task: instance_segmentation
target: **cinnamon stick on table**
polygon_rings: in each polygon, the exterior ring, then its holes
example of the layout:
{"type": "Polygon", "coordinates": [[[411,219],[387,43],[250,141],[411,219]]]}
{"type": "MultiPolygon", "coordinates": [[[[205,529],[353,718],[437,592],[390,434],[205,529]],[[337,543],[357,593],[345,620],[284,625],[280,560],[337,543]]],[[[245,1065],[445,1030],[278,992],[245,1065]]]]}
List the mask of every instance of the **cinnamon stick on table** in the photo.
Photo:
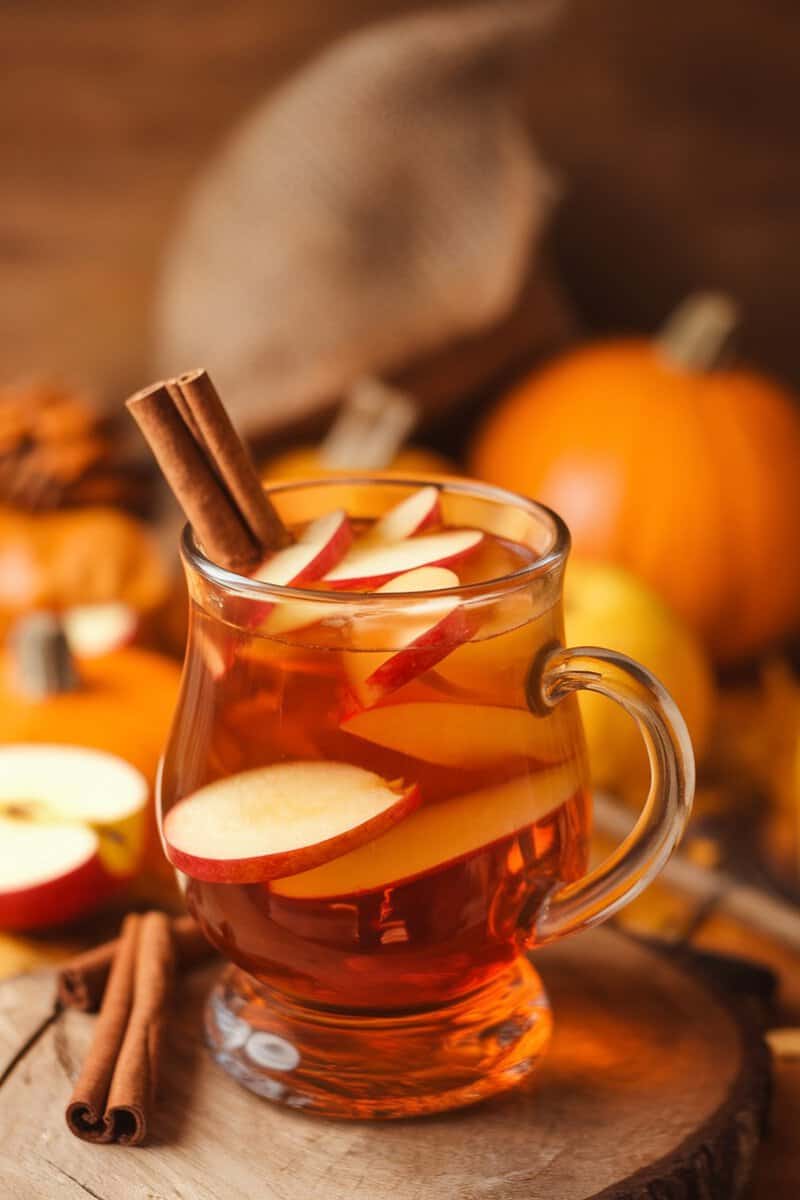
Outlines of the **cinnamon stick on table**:
{"type": "Polygon", "coordinates": [[[159,1056],[174,968],[174,949],[168,916],[152,911],[143,916],[132,914],[125,919],[110,972],[90,1051],[74,1089],[66,1111],[67,1124],[74,1135],[91,1142],[137,1145],[146,1138],[157,1077],[159,1056]]]}
{"type": "MultiPolygon", "coordinates": [[[[119,951],[122,939],[118,937],[77,955],[62,965],[57,976],[57,1002],[61,1008],[71,1008],[86,1012],[96,1011],[101,1003],[113,960],[119,951]]],[[[213,956],[215,952],[192,917],[187,914],[171,919],[171,932],[175,949],[176,965],[179,970],[188,970],[213,956]]]]}

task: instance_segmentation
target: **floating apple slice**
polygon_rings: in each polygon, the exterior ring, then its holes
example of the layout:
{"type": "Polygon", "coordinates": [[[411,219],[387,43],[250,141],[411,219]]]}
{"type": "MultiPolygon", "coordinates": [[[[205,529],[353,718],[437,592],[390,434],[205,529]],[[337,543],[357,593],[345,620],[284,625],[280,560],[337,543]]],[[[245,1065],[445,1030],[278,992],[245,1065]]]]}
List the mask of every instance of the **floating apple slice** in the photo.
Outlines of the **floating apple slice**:
{"type": "Polygon", "coordinates": [[[420,799],[417,787],[402,789],[361,768],[338,762],[297,762],[253,769],[208,785],[178,803],[165,817],[164,834],[167,856],[175,867],[197,880],[220,883],[254,883],[307,870],[375,838],[416,809],[420,799]]]}
{"type": "Polygon", "coordinates": [[[443,565],[461,558],[476,548],[483,539],[483,533],[476,530],[450,530],[421,536],[389,544],[356,544],[323,579],[332,589],[370,590],[399,574],[424,566],[443,565]]]}
{"type": "Polygon", "coordinates": [[[296,542],[272,555],[257,569],[252,573],[252,578],[260,582],[282,586],[298,585],[319,579],[335,566],[345,554],[353,540],[352,528],[348,517],[344,510],[337,510],[313,520],[296,542]]]}
{"type": "Polygon", "coordinates": [[[132,643],[139,627],[139,615],[129,606],[121,602],[72,606],[63,613],[62,620],[64,629],[71,651],[80,657],[92,657],[110,653],[132,643]]]}
{"type": "Polygon", "coordinates": [[[144,847],[148,787],[142,774],[114,755],[70,746],[20,744],[0,747],[0,928],[21,930],[62,923],[93,909],[137,870],[144,847]]]}
{"type": "Polygon", "coordinates": [[[545,717],[534,716],[528,709],[461,703],[419,701],[393,704],[357,713],[341,722],[341,729],[377,745],[436,765],[478,769],[513,759],[527,758],[542,764],[552,764],[564,758],[566,742],[562,736],[562,724],[557,710],[545,717]]]}
{"type": "Polygon", "coordinates": [[[322,601],[304,600],[278,600],[268,615],[262,627],[262,632],[271,636],[276,636],[297,631],[315,625],[325,616],[327,611],[322,601]]]}
{"type": "MultiPolygon", "coordinates": [[[[343,652],[344,663],[360,703],[373,704],[434,666],[471,636],[474,627],[463,604],[456,598],[445,596],[415,603],[409,615],[394,614],[384,620],[383,631],[367,616],[353,627],[353,649],[343,652]],[[381,644],[394,647],[391,653],[367,648],[381,644]]],[[[423,567],[401,574],[375,590],[377,594],[432,591],[459,587],[459,578],[452,570],[440,567],[423,567]]]]}
{"type": "Polygon", "coordinates": [[[441,506],[439,489],[431,485],[419,489],[391,509],[376,521],[360,541],[360,545],[395,542],[438,526],[441,521],[441,506]]]}
{"type": "Polygon", "coordinates": [[[456,699],[469,700],[473,703],[524,706],[527,679],[532,663],[545,646],[560,641],[563,636],[560,621],[551,609],[535,616],[532,601],[526,588],[525,594],[517,594],[516,603],[512,606],[513,596],[506,596],[481,612],[480,636],[459,647],[438,666],[431,683],[456,699]]]}
{"type": "MultiPolygon", "coordinates": [[[[295,542],[270,556],[251,575],[252,580],[278,586],[299,586],[319,579],[345,555],[353,540],[352,526],[345,510],[339,509],[313,520],[295,542]]],[[[292,615],[296,604],[303,602],[270,600],[251,604],[246,619],[251,629],[261,625],[278,607],[288,609],[288,630],[308,623],[302,616],[298,625],[292,615]]],[[[214,664],[209,662],[210,668],[214,674],[214,664]]]]}
{"type": "Polygon", "coordinates": [[[570,762],[531,774],[522,775],[510,781],[430,805],[424,804],[409,818],[369,844],[309,871],[272,882],[271,891],[286,897],[315,899],[339,897],[390,887],[452,864],[524,829],[558,808],[577,793],[581,785],[576,765],[570,762]]]}

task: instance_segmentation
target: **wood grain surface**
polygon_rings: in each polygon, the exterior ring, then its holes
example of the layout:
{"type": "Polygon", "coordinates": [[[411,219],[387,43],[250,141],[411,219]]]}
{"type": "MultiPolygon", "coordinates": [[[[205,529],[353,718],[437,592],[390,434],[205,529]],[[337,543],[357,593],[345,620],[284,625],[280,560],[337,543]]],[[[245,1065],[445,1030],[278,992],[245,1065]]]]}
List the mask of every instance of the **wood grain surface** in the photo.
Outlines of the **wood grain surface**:
{"type": "Polygon", "coordinates": [[[1,987],[0,1054],[7,1053],[8,1029],[18,1022],[21,1043],[30,1043],[0,1086],[0,1198],[83,1200],[87,1194],[98,1200],[249,1200],[259,1194],[274,1200],[450,1200],[566,1200],[738,1196],[752,1164],[766,1091],[763,1047],[747,1038],[728,1008],[665,956],[611,930],[599,930],[548,949],[537,956],[556,1012],[556,1031],[550,1053],[535,1082],[494,1101],[443,1117],[379,1124],[322,1121],[282,1109],[248,1094],[211,1063],[199,1042],[200,1005],[211,974],[196,974],[186,983],[169,1036],[156,1138],[144,1149],[89,1146],[70,1137],[64,1123],[63,1108],[91,1034],[93,1017],[68,1012],[50,1024],[41,1015],[50,998],[48,974],[8,982],[1,987]]]}

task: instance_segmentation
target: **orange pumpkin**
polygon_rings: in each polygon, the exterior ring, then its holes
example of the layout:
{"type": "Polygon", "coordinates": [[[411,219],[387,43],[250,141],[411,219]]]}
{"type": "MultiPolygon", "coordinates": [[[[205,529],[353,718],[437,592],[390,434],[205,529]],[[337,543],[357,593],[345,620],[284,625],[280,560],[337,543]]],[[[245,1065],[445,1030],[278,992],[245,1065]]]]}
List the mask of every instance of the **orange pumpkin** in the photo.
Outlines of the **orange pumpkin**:
{"type": "MultiPolygon", "coordinates": [[[[0,660],[0,744],[28,742],[65,744],[88,747],[113,753],[139,769],[153,786],[176,703],[181,671],[175,662],[152,651],[130,647],[102,656],[76,660],[69,658],[64,639],[59,642],[62,661],[51,665],[40,660],[53,649],[46,640],[38,643],[33,620],[29,624],[35,636],[27,637],[26,621],[22,623],[0,660]],[[32,674],[33,687],[25,678],[32,674]]],[[[157,842],[152,805],[147,866],[163,876],[163,856],[157,842]]]]}
{"type": "Polygon", "coordinates": [[[170,583],[157,548],[143,523],[115,509],[98,507],[29,514],[0,507],[0,633],[18,616],[33,609],[62,609],[75,605],[123,601],[141,614],[151,614],[164,603],[170,583]]]}
{"type": "Polygon", "coordinates": [[[557,509],[570,527],[576,552],[626,566],[650,584],[701,634],[719,662],[748,656],[786,633],[800,622],[800,411],[790,393],[759,373],[739,368],[707,370],[730,327],[722,297],[697,297],[679,312],[660,338],[613,340],[578,348],[524,381],[492,413],[474,443],[470,466],[478,476],[532,496],[557,509]]]}

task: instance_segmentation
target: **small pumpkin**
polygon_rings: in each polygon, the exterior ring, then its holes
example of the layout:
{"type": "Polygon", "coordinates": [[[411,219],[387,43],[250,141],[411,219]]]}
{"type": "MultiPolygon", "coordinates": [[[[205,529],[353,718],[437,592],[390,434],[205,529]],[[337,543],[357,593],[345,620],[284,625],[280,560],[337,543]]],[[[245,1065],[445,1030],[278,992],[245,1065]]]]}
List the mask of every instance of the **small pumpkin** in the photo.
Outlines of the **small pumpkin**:
{"type": "Polygon", "coordinates": [[[797,515],[800,510],[800,414],[793,395],[760,373],[737,367],[712,369],[734,325],[735,309],[724,297],[705,295],[689,299],[657,339],[628,338],[579,347],[523,381],[490,415],[474,444],[470,465],[477,476],[533,496],[560,512],[570,528],[576,553],[626,566],[651,585],[701,635],[719,662],[742,659],[789,632],[800,620],[800,539],[797,535],[797,515]]]}
{"type": "MultiPolygon", "coordinates": [[[[138,768],[153,787],[177,699],[180,677],[180,666],[164,656],[138,647],[127,647],[102,656],[78,659],[71,656],[63,633],[50,614],[34,614],[17,624],[5,651],[0,654],[0,743],[54,743],[87,747],[112,753],[138,768]]],[[[151,805],[146,868],[163,877],[165,872],[151,805]]]]}
{"type": "Polygon", "coordinates": [[[141,521],[115,509],[88,507],[31,514],[9,508],[0,508],[0,634],[21,614],[36,609],[64,609],[75,605],[98,604],[122,601],[141,614],[153,614],[168,596],[169,578],[153,539],[141,521]]]}

